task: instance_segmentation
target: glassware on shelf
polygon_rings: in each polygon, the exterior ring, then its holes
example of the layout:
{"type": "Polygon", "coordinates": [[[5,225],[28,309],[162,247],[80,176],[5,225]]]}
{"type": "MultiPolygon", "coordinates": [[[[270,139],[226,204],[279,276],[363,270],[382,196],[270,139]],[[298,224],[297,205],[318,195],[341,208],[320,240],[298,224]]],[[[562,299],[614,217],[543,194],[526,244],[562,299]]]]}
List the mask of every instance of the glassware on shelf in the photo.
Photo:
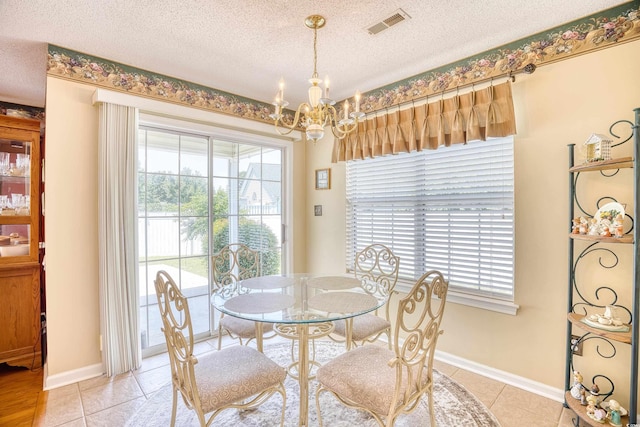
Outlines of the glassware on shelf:
{"type": "Polygon", "coordinates": [[[23,196],[22,194],[12,193],[11,196],[11,203],[13,208],[16,208],[22,205],[22,200],[23,196]]]}
{"type": "Polygon", "coordinates": [[[0,207],[2,210],[4,215],[30,215],[30,197],[25,195],[16,193],[12,193],[10,204],[8,201],[7,196],[2,196],[5,200],[4,205],[0,202],[0,207]]]}
{"type": "Polygon", "coordinates": [[[4,210],[5,212],[5,216],[7,213],[6,211],[9,207],[9,199],[7,195],[0,195],[0,216],[4,210]]]}
{"type": "Polygon", "coordinates": [[[16,215],[21,215],[26,216],[30,215],[30,197],[26,195],[23,195],[20,199],[19,204],[16,208],[15,206],[16,211],[16,215]]]}
{"type": "Polygon", "coordinates": [[[9,153],[5,152],[0,152],[0,175],[8,175],[9,173],[10,162],[9,153]]]}
{"type": "Polygon", "coordinates": [[[15,209],[14,209],[12,204],[12,200],[10,200],[8,195],[0,195],[0,215],[5,215],[3,216],[11,215],[15,215],[15,209]]]}
{"type": "Polygon", "coordinates": [[[30,176],[30,154],[22,154],[18,153],[16,156],[16,169],[17,175],[22,176],[30,176]]]}

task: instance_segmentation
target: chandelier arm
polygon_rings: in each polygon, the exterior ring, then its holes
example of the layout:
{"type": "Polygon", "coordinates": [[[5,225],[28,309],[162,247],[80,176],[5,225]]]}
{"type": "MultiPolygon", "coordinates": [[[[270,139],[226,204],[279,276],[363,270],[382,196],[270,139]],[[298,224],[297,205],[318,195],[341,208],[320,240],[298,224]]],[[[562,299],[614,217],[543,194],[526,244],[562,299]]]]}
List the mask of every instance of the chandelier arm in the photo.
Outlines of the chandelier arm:
{"type": "Polygon", "coordinates": [[[330,118],[330,122],[332,125],[335,124],[337,125],[338,121],[338,113],[334,106],[328,104],[327,108],[328,112],[327,116],[330,118]]]}
{"type": "Polygon", "coordinates": [[[330,109],[325,107],[322,112],[324,121],[322,126],[324,127],[333,123],[333,118],[330,109]]]}
{"type": "Polygon", "coordinates": [[[287,130],[285,131],[281,131],[279,125],[276,123],[275,127],[276,131],[279,135],[284,136],[288,135],[295,129],[287,127],[287,130]]]}
{"type": "Polygon", "coordinates": [[[331,126],[331,129],[334,136],[340,140],[344,139],[345,138],[347,134],[343,132],[336,132],[340,130],[335,127],[336,126],[331,126]]]}
{"type": "MultiPolygon", "coordinates": [[[[334,106],[329,106],[328,109],[330,110],[331,120],[332,125],[339,128],[340,124],[339,115],[337,111],[334,106]]],[[[346,132],[347,133],[348,133],[355,128],[355,126],[351,126],[351,130],[346,132]]],[[[358,124],[358,120],[355,120],[354,124],[358,124]]],[[[345,126],[345,128],[349,128],[349,126],[345,126]]]]}
{"type": "Polygon", "coordinates": [[[338,115],[337,110],[333,107],[331,107],[332,112],[331,113],[332,117],[331,124],[331,130],[335,137],[339,139],[343,139],[357,127],[359,122],[356,118],[351,124],[340,124],[340,120],[338,120],[338,115]]]}
{"type": "Polygon", "coordinates": [[[309,105],[306,103],[301,103],[295,113],[294,119],[291,125],[284,123],[281,118],[275,119],[274,124],[277,132],[282,136],[287,135],[297,128],[299,121],[301,111],[303,107],[309,108],[309,105]],[[285,131],[281,131],[280,128],[284,128],[288,130],[285,131]]]}
{"type": "Polygon", "coordinates": [[[334,126],[331,126],[332,133],[339,139],[343,139],[357,127],[358,123],[359,122],[355,121],[352,124],[344,126],[344,129],[341,129],[338,125],[334,126]]]}

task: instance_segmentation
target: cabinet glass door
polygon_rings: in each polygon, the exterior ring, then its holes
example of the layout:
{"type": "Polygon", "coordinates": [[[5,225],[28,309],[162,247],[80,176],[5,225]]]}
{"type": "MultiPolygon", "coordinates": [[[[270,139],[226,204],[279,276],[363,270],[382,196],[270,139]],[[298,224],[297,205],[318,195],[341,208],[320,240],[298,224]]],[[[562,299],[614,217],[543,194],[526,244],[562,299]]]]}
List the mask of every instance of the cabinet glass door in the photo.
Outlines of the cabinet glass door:
{"type": "Polygon", "coordinates": [[[30,250],[31,228],[30,224],[31,214],[31,155],[32,149],[31,142],[0,138],[0,257],[29,255],[30,250]]]}

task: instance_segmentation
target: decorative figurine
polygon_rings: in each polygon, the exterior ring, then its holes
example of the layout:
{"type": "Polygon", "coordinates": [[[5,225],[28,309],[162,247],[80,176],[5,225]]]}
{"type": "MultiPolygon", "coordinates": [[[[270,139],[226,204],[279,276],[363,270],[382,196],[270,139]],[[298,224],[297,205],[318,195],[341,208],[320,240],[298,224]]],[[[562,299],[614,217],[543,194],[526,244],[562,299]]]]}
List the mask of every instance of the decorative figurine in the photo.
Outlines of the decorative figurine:
{"type": "Polygon", "coordinates": [[[604,409],[597,407],[597,397],[591,393],[586,399],[588,403],[586,410],[586,414],[592,419],[600,423],[604,423],[607,416],[607,412],[604,409]]]}
{"type": "Polygon", "coordinates": [[[593,418],[595,412],[597,400],[596,396],[595,396],[591,394],[586,397],[587,405],[586,411],[587,415],[591,418],[593,418]]]}
{"type": "Polygon", "coordinates": [[[600,423],[604,423],[606,419],[607,415],[607,413],[604,409],[600,408],[596,408],[595,410],[592,418],[596,421],[600,423]]]}
{"type": "Polygon", "coordinates": [[[612,138],[606,135],[597,133],[592,133],[584,143],[586,150],[586,161],[587,163],[591,162],[602,161],[611,159],[611,146],[613,141],[612,138]]]}
{"type": "Polygon", "coordinates": [[[588,222],[586,218],[584,217],[580,217],[579,222],[580,220],[579,230],[579,234],[587,234],[588,228],[588,222]]]}
{"type": "Polygon", "coordinates": [[[579,234],[580,232],[580,218],[576,218],[572,219],[572,234],[579,234]]]}
{"type": "Polygon", "coordinates": [[[601,231],[600,230],[600,226],[598,222],[595,218],[591,218],[590,223],[588,230],[588,235],[596,236],[600,235],[601,231]]]}
{"type": "Polygon", "coordinates": [[[583,384],[582,385],[583,377],[578,370],[573,372],[573,377],[574,381],[570,391],[571,395],[576,399],[581,399],[581,397],[585,388],[583,384]]]}
{"type": "Polygon", "coordinates": [[[594,218],[591,219],[593,229],[593,233],[590,227],[589,235],[599,235],[605,237],[611,237],[610,229],[612,224],[612,222],[606,217],[598,219],[594,218]]]}
{"type": "Polygon", "coordinates": [[[609,409],[610,411],[609,416],[610,420],[609,422],[612,426],[617,427],[621,427],[622,423],[621,422],[621,406],[619,402],[615,400],[611,399],[609,402],[609,409]]]}
{"type": "Polygon", "coordinates": [[[599,394],[599,386],[595,383],[594,383],[590,391],[591,395],[596,396],[600,395],[599,394]]]}
{"type": "Polygon", "coordinates": [[[583,388],[581,391],[580,400],[580,404],[583,406],[587,406],[588,403],[586,399],[586,390],[583,386],[583,388]]]}
{"type": "Polygon", "coordinates": [[[604,314],[592,314],[585,318],[585,322],[591,326],[595,327],[608,328],[618,328],[614,330],[620,331],[624,331],[628,330],[628,326],[623,324],[623,322],[617,315],[617,310],[615,306],[606,306],[604,314]]]}
{"type": "Polygon", "coordinates": [[[618,214],[612,224],[613,231],[613,235],[618,238],[623,237],[624,233],[623,226],[624,218],[622,214],[618,214]]]}

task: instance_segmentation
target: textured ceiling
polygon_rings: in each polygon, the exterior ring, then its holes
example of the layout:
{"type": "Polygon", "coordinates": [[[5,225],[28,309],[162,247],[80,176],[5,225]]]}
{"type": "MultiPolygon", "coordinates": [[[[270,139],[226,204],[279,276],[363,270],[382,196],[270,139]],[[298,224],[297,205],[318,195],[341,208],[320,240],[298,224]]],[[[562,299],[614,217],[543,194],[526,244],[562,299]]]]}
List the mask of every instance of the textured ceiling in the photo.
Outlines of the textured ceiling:
{"type": "Polygon", "coordinates": [[[46,60],[48,43],[265,102],[273,101],[280,77],[285,77],[285,97],[294,105],[304,100],[313,67],[313,32],[304,26],[304,19],[311,14],[322,14],[328,23],[318,31],[318,72],[321,78],[328,74],[331,81],[331,97],[339,100],[353,95],[356,90],[368,91],[580,18],[626,2],[610,0],[571,1],[563,0],[478,0],[361,0],[349,2],[342,0],[307,1],[263,0],[135,0],[0,0],[0,101],[44,107],[46,60]],[[390,15],[400,7],[412,18],[375,35],[369,35],[366,28],[390,15]]]}

